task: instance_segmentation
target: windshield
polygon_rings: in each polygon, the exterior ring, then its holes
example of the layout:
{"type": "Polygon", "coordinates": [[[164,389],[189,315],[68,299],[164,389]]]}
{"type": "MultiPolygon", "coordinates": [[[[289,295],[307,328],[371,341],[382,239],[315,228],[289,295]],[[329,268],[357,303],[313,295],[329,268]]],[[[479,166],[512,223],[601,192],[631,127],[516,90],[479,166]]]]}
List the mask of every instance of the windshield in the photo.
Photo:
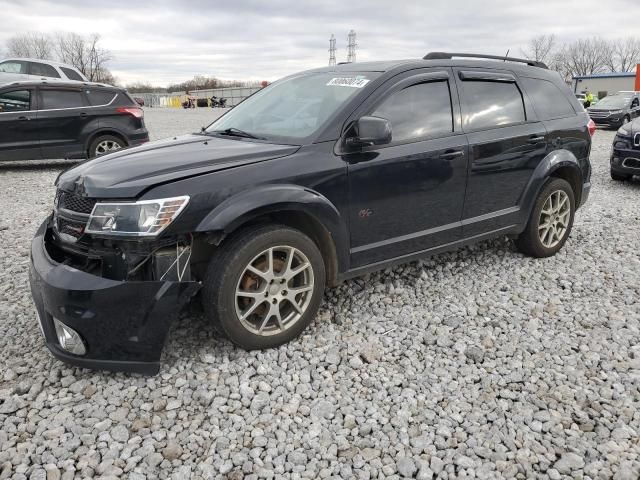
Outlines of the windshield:
{"type": "Polygon", "coordinates": [[[606,97],[598,102],[598,107],[617,108],[624,108],[628,106],[632,97],[627,96],[617,95],[612,95],[606,97]]]}
{"type": "Polygon", "coordinates": [[[206,132],[262,139],[287,143],[295,143],[316,133],[327,120],[332,115],[380,73],[374,72],[336,74],[336,72],[303,74],[280,81],[255,93],[208,127],[206,132]]]}

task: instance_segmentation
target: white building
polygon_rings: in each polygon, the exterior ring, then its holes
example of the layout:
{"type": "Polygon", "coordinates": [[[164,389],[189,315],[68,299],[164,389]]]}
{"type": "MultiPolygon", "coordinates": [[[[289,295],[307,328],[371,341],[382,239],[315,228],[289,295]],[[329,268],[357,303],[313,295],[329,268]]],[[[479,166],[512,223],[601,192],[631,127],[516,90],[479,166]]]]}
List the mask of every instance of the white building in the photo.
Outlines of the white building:
{"type": "Polygon", "coordinates": [[[635,90],[635,83],[636,73],[632,72],[625,72],[621,73],[610,73],[594,74],[586,76],[573,76],[573,89],[574,93],[582,93],[589,91],[599,98],[604,98],[605,96],[613,94],[619,91],[631,91],[635,90]]]}

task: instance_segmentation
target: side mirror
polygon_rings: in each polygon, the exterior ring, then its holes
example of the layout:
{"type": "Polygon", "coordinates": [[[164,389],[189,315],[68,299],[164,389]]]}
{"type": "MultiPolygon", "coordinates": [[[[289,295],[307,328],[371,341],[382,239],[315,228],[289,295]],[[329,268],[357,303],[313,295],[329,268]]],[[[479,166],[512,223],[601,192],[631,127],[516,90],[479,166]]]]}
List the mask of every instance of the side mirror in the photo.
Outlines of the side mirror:
{"type": "Polygon", "coordinates": [[[378,117],[368,116],[364,116],[355,122],[350,129],[350,134],[346,139],[345,144],[349,147],[358,148],[376,145],[382,145],[390,143],[392,139],[392,130],[391,123],[386,119],[378,117]]]}

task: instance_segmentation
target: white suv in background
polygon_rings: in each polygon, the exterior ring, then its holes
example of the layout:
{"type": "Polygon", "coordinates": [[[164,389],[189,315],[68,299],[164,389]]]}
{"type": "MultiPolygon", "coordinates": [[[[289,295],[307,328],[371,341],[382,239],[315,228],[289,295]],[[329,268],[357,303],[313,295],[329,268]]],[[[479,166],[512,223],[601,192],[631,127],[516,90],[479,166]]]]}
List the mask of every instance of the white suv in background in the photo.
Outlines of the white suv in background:
{"type": "Polygon", "coordinates": [[[0,84],[8,83],[16,81],[35,80],[54,80],[87,82],[89,80],[77,69],[69,65],[45,60],[22,58],[13,58],[0,61],[0,84]]]}

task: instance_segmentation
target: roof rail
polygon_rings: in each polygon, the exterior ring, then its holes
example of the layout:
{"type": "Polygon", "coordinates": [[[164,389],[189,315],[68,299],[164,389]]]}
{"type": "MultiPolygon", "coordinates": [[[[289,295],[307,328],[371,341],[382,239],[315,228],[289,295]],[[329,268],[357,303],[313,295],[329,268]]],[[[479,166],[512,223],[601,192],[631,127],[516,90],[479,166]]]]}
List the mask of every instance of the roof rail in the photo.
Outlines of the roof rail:
{"type": "Polygon", "coordinates": [[[545,63],[538,61],[518,58],[505,56],[488,55],[480,54],[460,53],[438,52],[430,52],[422,58],[426,60],[434,60],[451,59],[455,57],[464,58],[474,58],[498,60],[522,63],[532,66],[547,69],[549,68],[545,63]]]}

